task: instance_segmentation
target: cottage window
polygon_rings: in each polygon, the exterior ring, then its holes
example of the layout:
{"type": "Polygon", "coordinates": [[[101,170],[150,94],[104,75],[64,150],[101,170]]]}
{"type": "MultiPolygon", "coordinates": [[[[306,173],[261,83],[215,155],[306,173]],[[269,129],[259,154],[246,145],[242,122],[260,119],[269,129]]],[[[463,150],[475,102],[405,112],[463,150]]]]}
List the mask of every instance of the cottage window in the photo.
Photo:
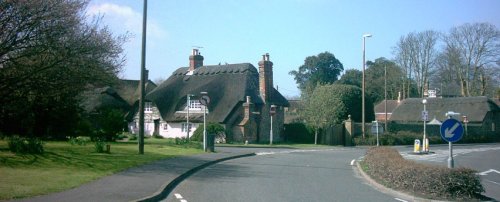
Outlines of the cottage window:
{"type": "Polygon", "coordinates": [[[147,112],[152,112],[152,102],[145,102],[144,105],[144,111],[147,112]]]}
{"type": "MultiPolygon", "coordinates": [[[[182,127],[181,128],[182,132],[187,132],[188,128],[187,127],[188,124],[186,123],[182,123],[182,127]]],[[[193,128],[192,127],[192,125],[190,122],[189,124],[189,129],[193,128]]]]}
{"type": "Polygon", "coordinates": [[[202,106],[199,100],[190,100],[189,109],[192,110],[201,110],[202,106]]]}
{"type": "Polygon", "coordinates": [[[168,130],[168,125],[169,124],[165,123],[163,125],[163,130],[168,130]]]}

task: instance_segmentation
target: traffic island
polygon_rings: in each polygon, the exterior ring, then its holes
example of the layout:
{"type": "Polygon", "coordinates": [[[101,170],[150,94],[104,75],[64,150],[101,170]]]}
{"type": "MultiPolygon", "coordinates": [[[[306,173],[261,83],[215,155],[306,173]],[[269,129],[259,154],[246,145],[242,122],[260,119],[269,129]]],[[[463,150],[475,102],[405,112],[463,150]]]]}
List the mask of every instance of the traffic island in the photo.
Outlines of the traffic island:
{"type": "Polygon", "coordinates": [[[418,200],[414,198],[423,197],[430,198],[426,200],[459,200],[463,201],[478,200],[488,199],[480,194],[485,191],[475,170],[464,168],[449,169],[443,166],[431,165],[418,163],[414,161],[404,159],[394,148],[378,147],[369,149],[363,161],[358,163],[358,167],[362,173],[366,173],[365,177],[385,188],[389,190],[394,190],[411,196],[408,200],[418,200]]]}

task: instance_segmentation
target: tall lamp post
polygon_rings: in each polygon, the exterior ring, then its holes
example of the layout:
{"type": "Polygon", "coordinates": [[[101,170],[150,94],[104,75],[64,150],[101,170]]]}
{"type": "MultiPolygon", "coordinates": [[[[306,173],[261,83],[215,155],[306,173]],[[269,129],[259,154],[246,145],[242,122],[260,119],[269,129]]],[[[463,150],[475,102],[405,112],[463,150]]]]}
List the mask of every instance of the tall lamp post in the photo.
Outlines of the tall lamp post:
{"type": "Polygon", "coordinates": [[[138,142],[139,150],[139,154],[144,154],[144,110],[145,88],[145,74],[146,52],[146,39],[147,5],[147,0],[144,0],[143,11],[142,37],[141,63],[141,70],[140,87],[140,91],[139,112],[139,138],[138,142]]]}
{"type": "Polygon", "coordinates": [[[186,116],[187,122],[187,128],[186,132],[187,132],[186,136],[186,140],[189,141],[190,124],[189,122],[190,110],[191,101],[190,103],[190,97],[194,95],[190,94],[187,94],[187,118],[186,116]]]}
{"type": "Polygon", "coordinates": [[[384,65],[384,101],[385,117],[385,123],[384,131],[387,131],[388,129],[388,122],[387,103],[387,65],[384,65]]]}
{"type": "Polygon", "coordinates": [[[206,124],[206,115],[207,111],[206,110],[210,102],[210,98],[208,97],[208,93],[206,92],[200,92],[201,95],[200,102],[203,106],[204,104],[204,120],[203,137],[203,148],[206,153],[207,149],[207,141],[206,124]]]}
{"type": "Polygon", "coordinates": [[[423,144],[422,150],[425,152],[427,152],[428,142],[427,144],[426,137],[426,123],[428,115],[428,114],[426,110],[427,99],[424,98],[422,101],[424,108],[423,113],[422,111],[423,127],[423,131],[424,129],[423,135],[422,146],[423,144]]]}
{"type": "Polygon", "coordinates": [[[372,37],[372,35],[370,34],[365,34],[362,36],[363,40],[363,59],[362,64],[363,62],[362,81],[362,137],[365,138],[365,62],[365,50],[366,38],[368,37],[372,37]]]}

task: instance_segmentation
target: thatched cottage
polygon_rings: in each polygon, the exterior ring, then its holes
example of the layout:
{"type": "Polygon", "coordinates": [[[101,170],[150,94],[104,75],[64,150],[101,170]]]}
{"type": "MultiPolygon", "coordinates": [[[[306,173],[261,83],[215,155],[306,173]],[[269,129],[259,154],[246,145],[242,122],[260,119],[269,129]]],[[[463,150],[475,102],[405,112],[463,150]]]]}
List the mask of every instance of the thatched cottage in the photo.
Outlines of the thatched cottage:
{"type": "MultiPolygon", "coordinates": [[[[483,96],[477,97],[467,97],[445,98],[427,98],[426,109],[428,112],[428,120],[436,119],[442,122],[448,118],[444,115],[450,111],[460,113],[460,117],[452,117],[463,122],[466,120],[469,126],[474,127],[476,131],[470,131],[479,134],[496,134],[500,135],[500,107],[492,100],[483,96]]],[[[409,98],[402,101],[392,113],[389,120],[392,122],[400,124],[408,124],[423,123],[422,118],[423,107],[422,98],[409,98]]]]}
{"type": "Polygon", "coordinates": [[[221,124],[225,127],[228,141],[247,142],[267,142],[270,138],[270,111],[271,105],[276,106],[276,113],[273,117],[273,141],[278,141],[282,139],[282,133],[284,118],[284,107],[289,106],[288,102],[273,86],[273,64],[269,59],[269,54],[264,55],[259,63],[259,70],[249,63],[217,65],[203,65],[203,56],[195,48],[189,58],[189,67],[182,67],[173,72],[171,76],[145,97],[153,103],[153,110],[158,110],[160,117],[155,122],[155,133],[165,137],[184,137],[191,133],[203,123],[203,113],[206,109],[200,102],[200,93],[205,91],[210,98],[206,116],[207,122],[213,122],[221,124]],[[189,125],[187,121],[189,117],[189,125]]]}

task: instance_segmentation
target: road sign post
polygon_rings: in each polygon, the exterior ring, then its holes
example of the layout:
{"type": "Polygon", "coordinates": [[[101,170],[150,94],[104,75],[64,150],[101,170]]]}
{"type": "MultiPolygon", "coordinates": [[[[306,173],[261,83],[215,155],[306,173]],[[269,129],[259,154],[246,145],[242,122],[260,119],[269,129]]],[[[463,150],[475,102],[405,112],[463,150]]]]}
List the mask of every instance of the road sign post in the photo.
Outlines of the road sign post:
{"type": "Polygon", "coordinates": [[[204,105],[204,122],[203,139],[203,146],[204,152],[207,152],[207,142],[206,125],[206,115],[207,111],[206,110],[210,102],[210,98],[207,94],[207,92],[201,92],[200,94],[202,95],[200,99],[200,104],[204,105]]]}
{"type": "Polygon", "coordinates": [[[443,122],[440,128],[440,130],[441,136],[443,140],[448,141],[449,145],[449,147],[448,168],[453,168],[454,166],[453,153],[452,143],[458,141],[462,138],[464,130],[461,124],[458,120],[454,119],[450,116],[447,120],[443,122]]]}

